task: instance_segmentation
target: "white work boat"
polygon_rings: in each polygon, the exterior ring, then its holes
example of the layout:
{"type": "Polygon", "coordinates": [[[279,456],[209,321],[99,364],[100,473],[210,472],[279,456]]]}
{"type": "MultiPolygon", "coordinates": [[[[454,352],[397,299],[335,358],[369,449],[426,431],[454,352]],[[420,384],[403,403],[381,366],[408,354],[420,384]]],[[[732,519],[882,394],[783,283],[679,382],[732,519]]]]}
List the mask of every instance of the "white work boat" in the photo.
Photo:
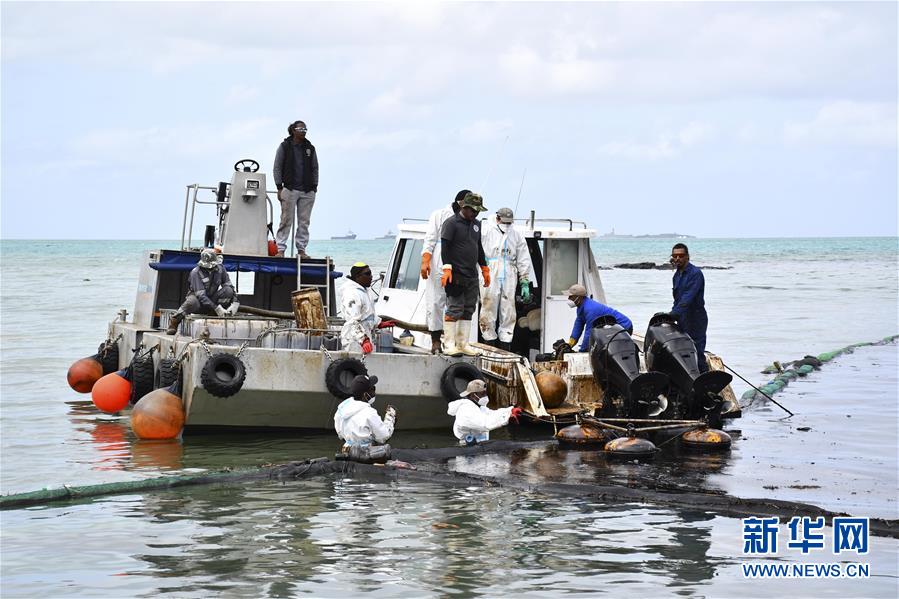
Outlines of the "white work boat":
{"type": "Polygon", "coordinates": [[[377,303],[378,313],[408,324],[379,332],[375,351],[365,356],[341,349],[338,335],[342,322],[336,313],[335,280],[340,277],[329,258],[305,259],[271,256],[268,235],[272,212],[266,178],[254,161],[240,161],[229,184],[187,186],[181,248],[146,250],[141,266],[135,306],[130,322],[124,309],[109,326],[107,342],[117,350],[119,369],[132,365],[138,394],[173,381],[172,363],[178,364],[187,432],[223,427],[262,429],[333,429],[333,414],[353,377],[363,369],[380,378],[377,387],[378,405],[391,404],[398,409],[398,429],[445,429],[453,423],[446,406],[476,376],[487,379],[492,407],[517,404],[537,419],[561,423],[579,413],[591,413],[602,406],[603,392],[594,379],[588,353],[567,353],[559,360],[543,362],[556,340],[568,337],[573,315],[562,292],[576,282],[584,285],[591,297],[605,303],[605,295],[589,241],[597,232],[573,220],[528,218],[517,223],[527,240],[535,272],[535,289],[529,304],[518,303],[518,321],[510,352],[477,343],[477,326],[472,326],[470,339],[484,354],[472,358],[430,354],[431,338],[425,331],[425,282],[418,275],[426,221],[408,219],[400,223],[377,303]],[[185,318],[177,335],[165,334],[171,316],[186,297],[188,272],[196,265],[202,247],[196,247],[191,233],[199,210],[216,211],[217,226],[207,225],[203,246],[219,245],[242,308],[238,315],[222,317],[194,315],[185,318]],[[550,410],[544,406],[534,373],[547,368],[563,376],[568,390],[564,403],[550,410]],[[199,194],[210,190],[215,198],[201,201],[199,194]]]}

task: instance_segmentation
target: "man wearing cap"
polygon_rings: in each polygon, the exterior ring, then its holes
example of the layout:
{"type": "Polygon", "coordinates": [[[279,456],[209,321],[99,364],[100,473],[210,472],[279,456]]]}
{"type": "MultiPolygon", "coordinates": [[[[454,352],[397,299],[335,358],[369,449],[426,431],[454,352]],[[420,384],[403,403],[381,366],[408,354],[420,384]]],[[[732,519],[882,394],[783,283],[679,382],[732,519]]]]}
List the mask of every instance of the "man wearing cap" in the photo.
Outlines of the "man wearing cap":
{"type": "Polygon", "coordinates": [[[170,335],[176,334],[178,326],[186,315],[197,313],[212,314],[222,317],[228,314],[236,314],[239,306],[233,286],[227,273],[214,250],[206,248],[202,250],[196,267],[192,269],[188,277],[188,292],[184,302],[172,317],[166,333],[170,335]]]}
{"type": "Polygon", "coordinates": [[[471,380],[459,399],[448,404],[448,414],[455,417],[453,431],[460,445],[472,445],[489,440],[489,431],[507,425],[510,419],[516,420],[522,410],[517,407],[509,407],[493,410],[487,407],[489,400],[487,396],[485,382],[479,379],[471,380]]]}
{"type": "Polygon", "coordinates": [[[696,347],[699,370],[704,373],[709,369],[705,356],[706,336],[708,324],[708,318],[704,305],[704,276],[701,269],[690,263],[689,251],[686,245],[682,243],[678,243],[673,246],[670,260],[675,269],[672,282],[672,288],[674,303],[670,313],[676,318],[681,329],[691,337],[696,347]]]}
{"type": "Polygon", "coordinates": [[[420,276],[427,281],[425,298],[426,306],[426,322],[431,338],[433,354],[441,351],[441,338],[444,326],[444,314],[446,303],[446,295],[441,283],[442,268],[441,247],[441,230],[444,223],[451,217],[459,212],[461,200],[471,191],[464,189],[457,193],[454,200],[449,206],[445,206],[432,212],[429,218],[422,249],[420,276]]]}
{"type": "Polygon", "coordinates": [[[309,238],[309,227],[312,209],[315,201],[319,178],[319,168],[316,149],[306,138],[307,127],[303,121],[295,121],[288,126],[288,137],[279,145],[274,162],[273,174],[281,207],[281,215],[276,237],[278,251],[277,256],[283,257],[288,243],[288,237],[293,221],[294,210],[296,213],[296,227],[294,242],[301,260],[310,258],[305,251],[309,238]]]}
{"type": "Polygon", "coordinates": [[[562,292],[568,296],[569,306],[576,308],[576,318],[568,344],[573,347],[586,328],[580,348],[580,352],[589,351],[590,334],[594,321],[598,318],[604,316],[613,316],[618,324],[630,334],[633,332],[633,325],[630,319],[616,310],[599,302],[587,297],[587,289],[582,285],[576,284],[562,292]]]}
{"type": "Polygon", "coordinates": [[[373,352],[372,333],[374,328],[386,328],[394,325],[393,321],[382,321],[375,312],[374,302],[370,294],[370,287],[372,283],[372,273],[370,267],[362,262],[357,262],[351,267],[347,282],[342,286],[341,307],[341,312],[345,320],[341,333],[342,348],[346,351],[368,353],[373,352]]]}
{"type": "Polygon", "coordinates": [[[468,192],[462,199],[459,212],[447,220],[441,228],[442,285],[446,293],[447,303],[444,319],[445,341],[444,352],[449,355],[477,355],[478,351],[468,345],[471,327],[471,322],[479,297],[478,266],[483,277],[485,288],[490,286],[490,275],[481,241],[481,225],[476,216],[486,209],[479,194],[468,192]]]}
{"type": "Polygon", "coordinates": [[[335,429],[340,439],[344,441],[342,451],[354,458],[370,457],[373,452],[372,444],[386,444],[395,430],[396,410],[388,404],[383,421],[372,405],[375,401],[378,376],[359,375],[354,378],[350,388],[352,395],[339,404],[334,417],[335,429]]]}
{"type": "Polygon", "coordinates": [[[523,236],[513,225],[514,216],[512,209],[504,207],[499,209],[496,214],[496,222],[491,226],[485,225],[482,234],[482,244],[491,275],[490,285],[481,290],[481,308],[479,322],[481,333],[485,342],[492,345],[498,343],[499,348],[509,351],[516,320],[516,292],[520,290],[522,301],[526,303],[530,300],[529,273],[533,270],[527,244],[523,236]],[[497,315],[499,315],[499,325],[497,330],[497,315]]]}

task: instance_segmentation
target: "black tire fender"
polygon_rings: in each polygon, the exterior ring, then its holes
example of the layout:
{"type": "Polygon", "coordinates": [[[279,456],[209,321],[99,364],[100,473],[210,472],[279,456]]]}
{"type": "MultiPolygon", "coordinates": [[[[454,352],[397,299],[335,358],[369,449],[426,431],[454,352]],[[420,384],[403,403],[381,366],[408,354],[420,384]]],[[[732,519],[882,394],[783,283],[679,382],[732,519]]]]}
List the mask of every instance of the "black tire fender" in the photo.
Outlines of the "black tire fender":
{"type": "Polygon", "coordinates": [[[449,402],[457,400],[465,390],[469,382],[476,379],[484,379],[484,375],[478,368],[471,364],[466,362],[456,362],[447,367],[440,379],[440,390],[445,399],[449,402]]]}
{"type": "Polygon", "coordinates": [[[118,370],[119,352],[117,343],[113,343],[111,340],[100,344],[98,348],[98,357],[103,367],[103,371],[104,375],[109,374],[118,370]]]}
{"type": "Polygon", "coordinates": [[[180,365],[178,360],[174,358],[165,358],[160,359],[155,381],[154,388],[156,389],[169,387],[179,379],[180,375],[180,365]]]}
{"type": "Polygon", "coordinates": [[[208,360],[201,371],[201,382],[204,389],[212,395],[223,398],[229,397],[239,392],[246,378],[246,367],[237,356],[224,353],[213,354],[208,360]]]}
{"type": "Polygon", "coordinates": [[[150,353],[134,360],[132,364],[132,393],[130,402],[132,405],[136,403],[145,395],[154,389],[154,381],[155,375],[152,355],[150,353]]]}
{"type": "Polygon", "coordinates": [[[345,399],[352,396],[350,385],[356,376],[368,374],[367,368],[360,360],[353,358],[341,358],[331,363],[326,370],[325,379],[325,383],[328,390],[332,395],[338,399],[345,399]]]}

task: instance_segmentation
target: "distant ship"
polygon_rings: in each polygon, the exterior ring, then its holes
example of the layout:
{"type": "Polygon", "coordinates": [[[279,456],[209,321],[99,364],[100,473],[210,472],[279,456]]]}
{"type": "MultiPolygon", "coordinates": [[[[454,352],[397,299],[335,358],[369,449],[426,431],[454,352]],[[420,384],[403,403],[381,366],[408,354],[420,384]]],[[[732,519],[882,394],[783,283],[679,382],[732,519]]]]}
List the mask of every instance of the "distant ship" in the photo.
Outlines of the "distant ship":
{"type": "Polygon", "coordinates": [[[378,239],[395,239],[396,235],[397,234],[393,233],[389,228],[387,232],[385,235],[375,238],[378,239]]]}
{"type": "Polygon", "coordinates": [[[336,236],[331,236],[331,240],[352,240],[356,239],[357,235],[349,229],[346,235],[336,236]]]}

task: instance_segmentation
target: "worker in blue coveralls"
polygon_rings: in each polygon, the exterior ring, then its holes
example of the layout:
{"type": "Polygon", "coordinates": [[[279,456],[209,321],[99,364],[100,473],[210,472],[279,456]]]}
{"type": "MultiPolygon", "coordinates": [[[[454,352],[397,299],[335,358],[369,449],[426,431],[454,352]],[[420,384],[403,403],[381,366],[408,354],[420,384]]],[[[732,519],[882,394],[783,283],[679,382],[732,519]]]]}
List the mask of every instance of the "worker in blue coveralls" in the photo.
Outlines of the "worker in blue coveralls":
{"type": "Polygon", "coordinates": [[[618,324],[630,334],[634,333],[631,319],[614,309],[588,297],[586,288],[579,284],[575,284],[561,293],[569,296],[568,301],[569,306],[577,308],[577,315],[568,344],[573,347],[586,328],[579,351],[584,352],[589,350],[590,336],[590,331],[596,319],[603,316],[613,316],[618,324]]]}
{"type": "Polygon", "coordinates": [[[698,363],[700,372],[706,372],[708,368],[705,356],[706,336],[708,324],[708,319],[704,304],[704,277],[701,269],[690,263],[689,251],[686,245],[682,243],[678,243],[673,246],[670,259],[676,270],[673,276],[673,297],[674,303],[670,314],[676,318],[681,329],[691,337],[696,347],[698,363]]]}

